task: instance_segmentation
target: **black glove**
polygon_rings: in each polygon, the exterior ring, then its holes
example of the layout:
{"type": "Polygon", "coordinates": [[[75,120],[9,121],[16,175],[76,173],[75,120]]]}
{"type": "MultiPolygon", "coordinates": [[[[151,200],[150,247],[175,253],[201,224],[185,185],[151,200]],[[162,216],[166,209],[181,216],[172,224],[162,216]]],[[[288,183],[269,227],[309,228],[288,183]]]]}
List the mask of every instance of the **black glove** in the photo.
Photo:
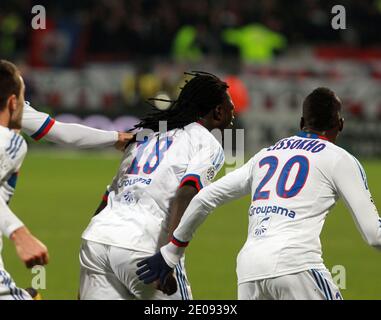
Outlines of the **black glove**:
{"type": "Polygon", "coordinates": [[[155,280],[159,280],[162,287],[166,283],[167,277],[172,273],[173,269],[169,266],[168,266],[163,257],[160,251],[152,256],[142,261],[137,264],[138,269],[135,273],[139,276],[139,280],[143,281],[145,284],[149,284],[155,281],[155,280]]]}

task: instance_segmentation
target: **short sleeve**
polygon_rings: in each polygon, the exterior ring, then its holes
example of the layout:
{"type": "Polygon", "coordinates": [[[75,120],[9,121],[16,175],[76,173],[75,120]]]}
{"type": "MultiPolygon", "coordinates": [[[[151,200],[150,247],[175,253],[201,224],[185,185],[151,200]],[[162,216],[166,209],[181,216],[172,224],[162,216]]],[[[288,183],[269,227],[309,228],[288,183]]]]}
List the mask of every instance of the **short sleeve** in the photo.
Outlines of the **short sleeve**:
{"type": "Polygon", "coordinates": [[[212,141],[208,140],[210,141],[203,142],[196,148],[196,152],[192,156],[185,173],[180,182],[180,187],[187,183],[191,182],[195,185],[198,190],[200,190],[205,186],[210,184],[224,164],[225,158],[223,150],[220,144],[216,141],[212,141]]]}

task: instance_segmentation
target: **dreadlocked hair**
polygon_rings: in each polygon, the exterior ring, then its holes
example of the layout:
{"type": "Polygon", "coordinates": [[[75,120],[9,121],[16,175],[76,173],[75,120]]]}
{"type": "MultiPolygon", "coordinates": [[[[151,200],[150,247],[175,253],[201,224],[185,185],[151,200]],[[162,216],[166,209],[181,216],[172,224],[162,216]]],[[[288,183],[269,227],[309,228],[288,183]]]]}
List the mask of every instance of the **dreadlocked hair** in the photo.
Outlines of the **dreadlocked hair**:
{"type": "MultiPolygon", "coordinates": [[[[159,121],[167,121],[167,130],[171,130],[177,128],[183,128],[190,123],[195,122],[206,115],[220,104],[221,104],[226,96],[228,85],[213,74],[199,71],[192,71],[191,73],[185,72],[184,74],[192,76],[192,79],[187,80],[179,95],[177,100],[170,100],[150,98],[149,101],[165,101],[171,104],[167,110],[159,111],[157,110],[141,120],[134,128],[139,128],[150,129],[155,132],[159,131],[159,121]]],[[[152,103],[148,102],[152,107],[156,109],[152,103]]]]}

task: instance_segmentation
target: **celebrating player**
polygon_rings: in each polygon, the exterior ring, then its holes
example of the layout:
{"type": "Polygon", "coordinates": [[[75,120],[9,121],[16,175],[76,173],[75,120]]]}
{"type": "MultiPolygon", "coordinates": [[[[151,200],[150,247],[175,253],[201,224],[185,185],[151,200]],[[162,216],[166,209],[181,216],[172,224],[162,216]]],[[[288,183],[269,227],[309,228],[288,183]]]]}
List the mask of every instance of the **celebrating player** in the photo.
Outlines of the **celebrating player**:
{"type": "Polygon", "coordinates": [[[193,78],[186,83],[178,98],[167,111],[158,111],[144,119],[136,127],[153,131],[143,140],[132,143],[127,147],[117,175],[114,179],[107,198],[107,205],[99,214],[94,217],[82,236],[83,241],[80,253],[81,272],[80,279],[80,299],[191,299],[191,294],[184,267],[184,259],[175,265],[176,280],[171,276],[164,280],[159,288],[141,283],[136,275],[136,263],[151,255],[167,242],[171,233],[177,225],[188,204],[201,188],[209,184],[224,163],[224,155],[221,145],[210,132],[213,128],[223,129],[230,125],[233,118],[234,107],[227,91],[228,85],[214,75],[203,73],[193,73],[193,78]],[[166,122],[167,132],[159,132],[159,124],[162,120],[166,122]]]}
{"type": "MultiPolygon", "coordinates": [[[[25,88],[24,83],[16,66],[7,61],[0,60],[0,187],[0,253],[2,248],[2,234],[8,236],[14,244],[18,255],[28,268],[38,265],[43,265],[48,263],[48,253],[47,249],[39,240],[35,238],[17,217],[13,213],[8,206],[8,202],[13,194],[17,177],[17,173],[21,166],[27,151],[27,146],[23,138],[12,129],[20,130],[24,101],[24,94],[25,88]]],[[[5,270],[0,254],[0,300],[28,300],[32,297],[24,290],[17,287],[9,274],[5,270]]]]}
{"type": "Polygon", "coordinates": [[[323,264],[320,239],[319,238],[326,216],[339,197],[343,198],[362,236],[369,245],[381,249],[381,222],[370,193],[364,170],[356,158],[343,149],[335,145],[336,138],[343,127],[343,120],[340,115],[341,103],[338,97],[328,88],[318,88],[308,95],[303,104],[303,114],[300,125],[302,131],[297,135],[282,139],[268,148],[263,149],[241,168],[229,174],[202,190],[190,203],[170,243],[160,249],[157,254],[140,263],[138,273],[146,283],[162,278],[176,266],[197,227],[205,220],[209,212],[226,202],[250,193],[252,201],[248,211],[249,219],[248,239],[237,257],[238,291],[238,299],[341,299],[341,295],[329,272],[323,264]]]}

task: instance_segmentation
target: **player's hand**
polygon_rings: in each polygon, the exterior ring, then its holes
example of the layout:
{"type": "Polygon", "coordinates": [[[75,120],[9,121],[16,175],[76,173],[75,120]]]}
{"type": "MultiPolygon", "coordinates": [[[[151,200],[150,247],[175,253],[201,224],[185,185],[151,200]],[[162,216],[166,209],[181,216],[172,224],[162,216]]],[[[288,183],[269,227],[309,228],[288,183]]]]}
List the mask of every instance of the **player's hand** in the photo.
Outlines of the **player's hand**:
{"type": "Polygon", "coordinates": [[[18,256],[25,264],[27,268],[31,268],[36,265],[44,265],[48,263],[49,259],[48,251],[45,245],[32,235],[29,230],[25,227],[21,227],[16,230],[11,234],[10,239],[14,242],[18,256]]]}
{"type": "Polygon", "coordinates": [[[137,264],[138,269],[135,273],[139,276],[139,280],[143,281],[145,284],[149,284],[157,280],[159,280],[161,286],[165,285],[168,279],[168,275],[174,270],[169,266],[168,266],[163,257],[160,251],[154,255],[142,261],[137,264]]]}
{"type": "Polygon", "coordinates": [[[118,140],[114,145],[114,146],[117,150],[124,151],[128,143],[134,138],[134,134],[130,133],[120,132],[118,132],[118,140]]]}
{"type": "Polygon", "coordinates": [[[156,281],[155,284],[156,289],[161,291],[165,294],[169,295],[173,295],[177,290],[177,282],[174,276],[173,277],[173,272],[170,272],[167,276],[163,285],[160,281],[156,281]]]}

